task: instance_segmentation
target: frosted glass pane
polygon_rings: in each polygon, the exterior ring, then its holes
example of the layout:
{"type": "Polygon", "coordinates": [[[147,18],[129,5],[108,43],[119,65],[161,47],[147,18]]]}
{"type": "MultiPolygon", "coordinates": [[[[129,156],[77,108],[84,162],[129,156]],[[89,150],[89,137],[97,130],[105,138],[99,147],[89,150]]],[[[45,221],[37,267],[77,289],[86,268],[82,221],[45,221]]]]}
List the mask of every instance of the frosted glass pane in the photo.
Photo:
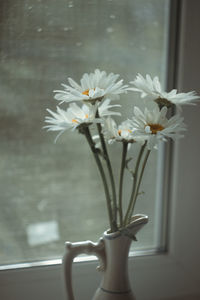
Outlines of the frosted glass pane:
{"type": "MultiPolygon", "coordinates": [[[[67,1],[63,0],[2,0],[0,4],[0,115],[0,180],[1,190],[0,201],[1,205],[0,216],[0,264],[56,258],[63,254],[65,240],[76,241],[87,239],[96,241],[108,226],[105,199],[99,175],[87,144],[82,136],[69,132],[65,134],[54,144],[55,135],[42,129],[47,107],[54,110],[57,103],[53,98],[53,89],[60,89],[60,83],[66,82],[68,75],[78,81],[84,72],[93,72],[95,68],[121,74],[127,83],[134,78],[137,73],[159,75],[163,83],[165,82],[167,49],[166,45],[168,28],[168,1],[162,0],[84,0],[67,1]]],[[[140,196],[136,208],[136,213],[147,213],[150,218],[149,224],[138,237],[139,242],[134,244],[135,249],[149,249],[157,246],[155,230],[156,214],[157,151],[151,155],[142,189],[146,192],[140,196]]],[[[129,96],[123,96],[124,112],[130,117],[133,105],[142,102],[137,98],[133,99],[129,96]]],[[[119,158],[120,144],[110,150],[116,173],[119,174],[119,158]]],[[[127,174],[126,191],[130,189],[130,182],[127,174]]]]}

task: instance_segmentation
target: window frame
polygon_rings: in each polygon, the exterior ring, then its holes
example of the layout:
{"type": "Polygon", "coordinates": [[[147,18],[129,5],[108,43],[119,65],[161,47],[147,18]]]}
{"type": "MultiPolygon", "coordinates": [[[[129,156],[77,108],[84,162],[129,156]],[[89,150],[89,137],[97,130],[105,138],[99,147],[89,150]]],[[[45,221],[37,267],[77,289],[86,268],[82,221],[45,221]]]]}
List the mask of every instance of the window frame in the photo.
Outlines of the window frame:
{"type": "MultiPolygon", "coordinates": [[[[167,221],[168,235],[167,248],[157,253],[130,257],[129,262],[130,281],[137,300],[186,299],[200,299],[199,270],[200,264],[199,260],[200,246],[199,234],[200,220],[198,213],[200,209],[198,176],[200,165],[198,150],[200,145],[198,126],[200,109],[199,103],[196,107],[185,107],[183,112],[188,128],[185,138],[178,143],[172,145],[174,155],[169,157],[168,163],[172,162],[166,173],[171,174],[171,189],[164,192],[170,196],[167,221]]],[[[200,68],[198,58],[200,51],[200,38],[198,30],[200,23],[198,12],[200,11],[200,2],[196,0],[191,1],[171,1],[173,10],[177,6],[179,14],[179,39],[174,35],[175,46],[177,50],[175,57],[169,50],[169,74],[173,74],[168,81],[170,86],[175,86],[182,91],[195,90],[200,94],[198,79],[200,75],[200,68]]],[[[62,274],[62,267],[59,260],[45,262],[40,266],[34,265],[30,268],[12,268],[0,271],[0,299],[11,300],[35,299],[62,300],[66,299],[62,274]]],[[[95,269],[97,265],[96,261],[74,263],[73,272],[75,299],[90,299],[93,293],[99,284],[101,276],[95,269]]],[[[171,33],[175,32],[174,27],[178,15],[174,15],[171,25],[171,33]]]]}

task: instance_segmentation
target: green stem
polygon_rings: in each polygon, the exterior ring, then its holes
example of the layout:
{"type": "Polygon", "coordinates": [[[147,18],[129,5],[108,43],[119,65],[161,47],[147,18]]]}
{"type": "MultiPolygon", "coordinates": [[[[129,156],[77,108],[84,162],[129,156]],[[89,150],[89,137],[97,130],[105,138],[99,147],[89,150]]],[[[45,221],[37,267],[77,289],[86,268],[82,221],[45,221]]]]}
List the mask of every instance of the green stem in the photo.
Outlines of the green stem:
{"type": "Polygon", "coordinates": [[[106,199],[107,207],[108,211],[109,221],[111,229],[111,233],[112,232],[116,230],[114,223],[113,225],[112,210],[111,201],[109,193],[109,191],[105,174],[96,148],[95,149],[95,145],[94,141],[93,141],[88,127],[84,127],[81,132],[85,134],[87,140],[93,154],[99,170],[102,180],[104,188],[106,199]]]}
{"type": "MultiPolygon", "coordinates": [[[[100,123],[97,123],[98,134],[99,134],[100,139],[103,152],[104,157],[106,161],[108,171],[110,179],[111,186],[112,192],[113,209],[112,218],[113,225],[116,231],[118,230],[117,223],[117,203],[115,183],[113,173],[111,164],[107,150],[106,145],[103,134],[102,133],[102,128],[100,123]]],[[[99,117],[98,109],[96,113],[96,118],[100,118],[99,117]]]]}
{"type": "Polygon", "coordinates": [[[133,213],[136,201],[139,191],[141,183],[145,168],[150,152],[150,150],[147,150],[146,156],[145,156],[141,171],[137,186],[133,200],[131,209],[128,220],[129,222],[133,213]]]}
{"type": "Polygon", "coordinates": [[[128,144],[127,142],[123,142],[122,158],[121,163],[120,177],[119,188],[119,213],[120,223],[120,227],[122,227],[123,223],[123,214],[122,201],[123,185],[124,172],[126,163],[126,159],[128,144]]]}
{"type": "Polygon", "coordinates": [[[124,220],[124,226],[127,225],[127,224],[131,210],[132,210],[132,206],[134,206],[133,201],[134,201],[134,197],[135,193],[137,180],[139,167],[144,150],[146,146],[146,141],[141,147],[137,160],[135,170],[133,176],[133,183],[132,190],[130,198],[129,204],[124,220]]]}

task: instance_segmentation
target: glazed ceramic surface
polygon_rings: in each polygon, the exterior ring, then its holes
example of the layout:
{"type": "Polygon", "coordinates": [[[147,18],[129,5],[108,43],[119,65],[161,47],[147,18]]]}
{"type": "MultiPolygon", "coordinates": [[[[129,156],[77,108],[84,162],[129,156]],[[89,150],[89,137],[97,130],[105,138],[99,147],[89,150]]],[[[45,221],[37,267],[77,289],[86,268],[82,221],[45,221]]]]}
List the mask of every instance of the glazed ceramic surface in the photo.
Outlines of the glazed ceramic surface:
{"type": "Polygon", "coordinates": [[[99,258],[100,264],[98,268],[102,273],[102,280],[92,300],[134,300],[136,299],[130,286],[128,271],[128,256],[130,247],[132,240],[127,234],[131,234],[133,237],[148,221],[148,217],[145,215],[135,215],[133,218],[131,223],[124,230],[111,233],[105,232],[103,236],[98,243],[93,243],[90,241],[75,243],[66,242],[66,253],[63,259],[63,263],[65,279],[68,300],[75,300],[72,289],[72,283],[71,272],[73,259],[78,255],[84,253],[97,256],[99,258]]]}

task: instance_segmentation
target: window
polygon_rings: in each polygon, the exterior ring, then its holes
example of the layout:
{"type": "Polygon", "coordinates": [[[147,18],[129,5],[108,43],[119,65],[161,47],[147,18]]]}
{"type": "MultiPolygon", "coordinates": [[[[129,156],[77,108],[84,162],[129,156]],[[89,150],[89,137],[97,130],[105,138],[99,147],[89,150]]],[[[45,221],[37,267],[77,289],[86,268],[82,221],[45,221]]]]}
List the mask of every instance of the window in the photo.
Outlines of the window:
{"type": "MultiPolygon", "coordinates": [[[[200,167],[198,158],[199,154],[199,104],[195,109],[188,107],[184,109],[184,114],[188,124],[188,132],[185,139],[181,141],[180,145],[175,145],[172,176],[173,188],[171,196],[168,224],[169,231],[168,240],[168,251],[152,256],[143,256],[130,258],[130,271],[133,276],[133,287],[138,300],[162,300],[178,299],[185,300],[200,299],[200,291],[198,282],[199,274],[199,259],[200,245],[198,237],[199,235],[199,184],[198,175],[200,167]]],[[[45,267],[3,271],[0,272],[0,298],[8,300],[29,299],[65,299],[62,293],[62,281],[60,277],[60,265],[51,266],[45,267]]],[[[198,1],[184,1],[177,2],[182,5],[178,7],[180,21],[178,61],[176,59],[176,86],[185,91],[193,89],[198,91],[199,87],[199,60],[198,60],[200,40],[198,32],[199,24],[199,13],[200,5],[198,1]]],[[[74,282],[77,287],[76,299],[89,299],[99,282],[100,278],[95,269],[95,263],[80,263],[74,265],[74,282]]],[[[176,1],[172,1],[172,12],[173,11],[176,1]]],[[[175,27],[172,28],[174,33],[175,27]]]]}
{"type": "MultiPolygon", "coordinates": [[[[157,73],[164,84],[166,80],[166,73],[169,2],[157,0],[151,1],[85,1],[68,1],[64,0],[54,1],[42,1],[24,0],[19,2],[5,1],[1,2],[1,76],[2,80],[1,91],[1,158],[2,156],[0,181],[2,185],[1,194],[1,241],[0,264],[6,264],[58,258],[62,257],[64,240],[77,241],[84,239],[98,240],[104,230],[108,228],[105,198],[98,172],[83,136],[69,132],[60,137],[56,145],[53,144],[55,135],[42,130],[47,107],[54,110],[57,104],[53,97],[53,89],[59,89],[61,83],[66,82],[68,76],[79,80],[83,72],[91,72],[97,67],[108,72],[119,73],[126,83],[133,80],[138,72],[145,74],[149,71],[154,77],[157,73]]],[[[160,247],[159,234],[156,230],[159,220],[157,186],[157,152],[153,151],[151,156],[144,186],[145,194],[140,197],[135,211],[148,214],[151,221],[140,236],[140,242],[135,247],[135,251],[160,247]]],[[[133,101],[132,95],[125,95],[121,100],[125,114],[130,116],[134,105],[142,101],[138,98],[133,101]]],[[[117,176],[120,165],[119,161],[120,145],[115,145],[116,151],[109,147],[117,176]]],[[[130,195],[131,189],[127,185],[125,199],[130,195]]],[[[130,186],[131,181],[126,180],[130,186]]]]}

